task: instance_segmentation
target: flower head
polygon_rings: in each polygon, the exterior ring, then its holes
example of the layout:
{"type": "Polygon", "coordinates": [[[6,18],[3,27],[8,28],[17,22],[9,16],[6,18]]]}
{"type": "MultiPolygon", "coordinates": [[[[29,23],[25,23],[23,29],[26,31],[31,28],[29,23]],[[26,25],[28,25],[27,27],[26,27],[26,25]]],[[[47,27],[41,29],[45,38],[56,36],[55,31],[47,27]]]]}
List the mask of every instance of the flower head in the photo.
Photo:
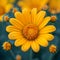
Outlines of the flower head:
{"type": "Polygon", "coordinates": [[[55,22],[57,19],[57,17],[53,15],[52,17],[51,15],[51,22],[55,22]]]}
{"type": "Polygon", "coordinates": [[[8,16],[4,16],[4,21],[8,21],[9,19],[9,17],[8,16]]]}
{"type": "Polygon", "coordinates": [[[8,42],[4,42],[2,46],[4,50],[8,50],[7,51],[11,49],[11,44],[8,42]]]}
{"type": "Polygon", "coordinates": [[[23,8],[28,8],[29,10],[33,8],[38,8],[36,9],[40,10],[47,4],[48,0],[23,0],[19,2],[18,1],[18,5],[23,8]]]}
{"type": "Polygon", "coordinates": [[[60,13],[60,0],[50,0],[49,3],[49,11],[53,14],[60,13]]]}
{"type": "Polygon", "coordinates": [[[2,21],[2,16],[10,11],[10,9],[14,6],[12,4],[7,1],[9,0],[0,0],[0,21],[2,21]]]}
{"type": "Polygon", "coordinates": [[[55,45],[51,45],[49,48],[49,50],[51,53],[55,53],[57,48],[56,47],[55,45]]]}
{"type": "Polygon", "coordinates": [[[10,38],[8,39],[15,40],[15,44],[14,42],[15,46],[19,47],[17,46],[22,46],[21,49],[22,51],[27,52],[25,51],[29,50],[30,46],[34,52],[38,52],[40,50],[40,46],[47,47],[48,45],[48,41],[50,41],[54,39],[54,36],[51,34],[50,33],[56,30],[55,26],[51,25],[47,25],[47,23],[50,21],[51,17],[47,16],[46,18],[45,16],[46,12],[44,11],[42,11],[38,12],[36,8],[34,8],[30,11],[27,9],[23,9],[21,14],[21,12],[16,12],[15,14],[15,18],[12,18],[9,20],[12,25],[7,26],[6,29],[7,32],[10,32],[8,36],[10,38]]]}

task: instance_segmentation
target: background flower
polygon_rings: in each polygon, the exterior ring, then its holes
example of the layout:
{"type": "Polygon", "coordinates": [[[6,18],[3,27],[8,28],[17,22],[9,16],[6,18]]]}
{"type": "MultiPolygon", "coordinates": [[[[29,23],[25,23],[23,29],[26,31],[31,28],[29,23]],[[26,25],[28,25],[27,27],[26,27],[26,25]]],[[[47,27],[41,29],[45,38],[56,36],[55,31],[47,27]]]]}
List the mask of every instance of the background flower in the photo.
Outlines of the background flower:
{"type": "Polygon", "coordinates": [[[2,21],[3,15],[9,12],[13,6],[9,1],[10,0],[0,0],[0,21],[2,21]]]}
{"type": "Polygon", "coordinates": [[[24,8],[28,8],[30,10],[33,8],[38,8],[36,9],[40,10],[47,4],[48,0],[21,0],[23,1],[18,1],[18,4],[21,8],[22,6],[22,10],[24,8]]]}
{"type": "Polygon", "coordinates": [[[60,13],[60,0],[49,0],[49,11],[53,14],[60,13]]]}

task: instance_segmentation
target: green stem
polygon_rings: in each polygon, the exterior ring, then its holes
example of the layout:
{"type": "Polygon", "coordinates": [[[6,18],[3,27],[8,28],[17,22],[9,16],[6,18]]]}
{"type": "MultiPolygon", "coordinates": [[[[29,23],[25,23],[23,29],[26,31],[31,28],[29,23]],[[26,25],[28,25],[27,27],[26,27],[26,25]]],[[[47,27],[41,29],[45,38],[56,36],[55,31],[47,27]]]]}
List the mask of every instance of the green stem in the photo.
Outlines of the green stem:
{"type": "Polygon", "coordinates": [[[15,56],[12,50],[10,50],[10,52],[14,60],[15,60],[15,56]]]}
{"type": "Polygon", "coordinates": [[[32,49],[30,49],[30,59],[28,60],[32,60],[32,49]]]}
{"type": "Polygon", "coordinates": [[[49,60],[52,60],[53,54],[51,53],[50,57],[49,55],[49,60]]]}

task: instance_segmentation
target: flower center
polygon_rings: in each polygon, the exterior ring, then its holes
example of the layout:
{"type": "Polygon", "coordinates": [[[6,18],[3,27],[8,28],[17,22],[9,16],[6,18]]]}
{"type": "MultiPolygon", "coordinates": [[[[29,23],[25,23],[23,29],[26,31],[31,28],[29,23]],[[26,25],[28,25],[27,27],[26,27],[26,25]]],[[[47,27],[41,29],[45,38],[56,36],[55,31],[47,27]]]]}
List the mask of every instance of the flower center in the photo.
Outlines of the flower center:
{"type": "Polygon", "coordinates": [[[3,15],[5,13],[5,9],[4,8],[0,6],[0,15],[3,15]]]}
{"type": "Polygon", "coordinates": [[[38,34],[38,27],[34,25],[30,24],[26,26],[25,26],[23,30],[23,33],[24,37],[28,39],[29,40],[35,40],[37,38],[38,34]]]}

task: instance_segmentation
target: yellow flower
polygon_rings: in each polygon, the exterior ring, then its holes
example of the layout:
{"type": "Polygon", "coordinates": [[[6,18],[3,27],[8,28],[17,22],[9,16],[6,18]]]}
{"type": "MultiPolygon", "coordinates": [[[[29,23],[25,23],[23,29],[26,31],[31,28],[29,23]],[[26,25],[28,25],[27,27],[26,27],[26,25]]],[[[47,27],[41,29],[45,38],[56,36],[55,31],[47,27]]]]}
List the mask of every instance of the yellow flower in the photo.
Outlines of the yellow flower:
{"type": "Polygon", "coordinates": [[[57,48],[56,47],[55,45],[51,45],[49,48],[49,50],[51,53],[55,53],[57,48]]]}
{"type": "Polygon", "coordinates": [[[60,0],[50,0],[49,3],[49,11],[53,14],[60,13],[60,0]]]}
{"type": "Polygon", "coordinates": [[[33,8],[38,8],[36,9],[40,10],[47,4],[48,0],[21,0],[23,1],[19,1],[18,4],[21,8],[22,6],[22,10],[24,8],[28,8],[30,10],[33,8]]]}
{"type": "Polygon", "coordinates": [[[2,48],[3,46],[3,49],[8,51],[9,50],[11,49],[11,44],[8,42],[4,42],[2,48]]]}
{"type": "Polygon", "coordinates": [[[8,0],[0,0],[0,21],[2,21],[2,16],[10,11],[11,8],[13,7],[11,3],[8,2],[8,0]]]}
{"type": "Polygon", "coordinates": [[[54,36],[51,34],[50,33],[56,30],[55,26],[51,25],[46,26],[48,22],[49,22],[51,18],[48,16],[49,17],[45,17],[46,13],[47,12],[43,11],[37,12],[37,10],[38,9],[34,8],[30,11],[27,9],[23,9],[21,14],[21,12],[16,12],[15,14],[15,18],[12,18],[9,20],[12,25],[8,26],[7,25],[6,31],[9,32],[10,32],[8,36],[10,38],[8,39],[15,40],[15,44],[14,42],[15,46],[19,47],[17,46],[23,46],[21,47],[22,51],[27,52],[25,51],[29,50],[30,46],[34,52],[38,52],[40,48],[39,45],[44,46],[42,47],[47,47],[48,45],[48,41],[50,41],[54,39],[54,36]]]}

